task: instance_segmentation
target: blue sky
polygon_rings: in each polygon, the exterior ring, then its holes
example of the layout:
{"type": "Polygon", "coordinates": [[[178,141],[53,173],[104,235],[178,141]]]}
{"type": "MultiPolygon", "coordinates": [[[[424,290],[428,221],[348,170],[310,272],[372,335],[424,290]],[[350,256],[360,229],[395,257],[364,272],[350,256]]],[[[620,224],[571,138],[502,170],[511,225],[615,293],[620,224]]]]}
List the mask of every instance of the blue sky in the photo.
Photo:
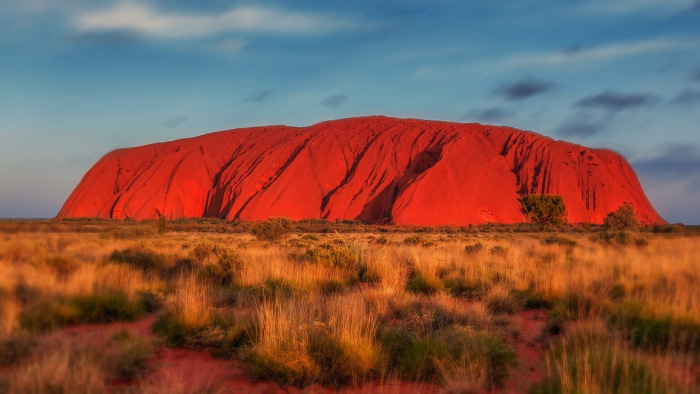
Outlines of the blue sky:
{"type": "Polygon", "coordinates": [[[308,125],[325,120],[370,114],[507,125],[590,146],[612,148],[622,153],[635,168],[653,205],[670,222],[700,223],[700,0],[489,1],[421,0],[371,1],[349,0],[302,1],[146,0],[3,0],[0,4],[0,217],[53,217],[87,169],[108,150],[240,127],[271,124],[308,125]]]}

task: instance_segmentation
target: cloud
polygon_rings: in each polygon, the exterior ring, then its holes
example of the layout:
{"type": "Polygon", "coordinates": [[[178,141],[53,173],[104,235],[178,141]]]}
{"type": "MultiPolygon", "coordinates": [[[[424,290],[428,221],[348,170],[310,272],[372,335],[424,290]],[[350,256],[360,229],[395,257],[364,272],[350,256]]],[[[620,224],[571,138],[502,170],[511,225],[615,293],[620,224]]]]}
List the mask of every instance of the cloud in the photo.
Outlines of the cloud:
{"type": "Polygon", "coordinates": [[[254,93],[247,97],[244,101],[245,102],[252,102],[257,103],[262,102],[269,98],[272,94],[272,90],[267,89],[269,90],[265,90],[254,93]]]}
{"type": "Polygon", "coordinates": [[[687,40],[668,38],[661,38],[652,40],[622,43],[617,43],[590,47],[586,47],[579,44],[559,52],[542,53],[520,54],[504,60],[503,64],[508,67],[539,66],[555,66],[567,63],[575,63],[595,61],[602,61],[648,53],[659,52],[682,48],[690,46],[697,46],[700,42],[697,40],[687,40]]]}
{"type": "Polygon", "coordinates": [[[242,39],[228,39],[215,43],[212,47],[217,50],[221,52],[226,52],[230,53],[237,52],[244,48],[247,45],[247,41],[242,39]]]}
{"type": "Polygon", "coordinates": [[[119,3],[100,10],[80,13],[73,18],[73,26],[81,32],[119,30],[133,32],[147,36],[166,39],[199,38],[236,31],[281,34],[320,34],[358,28],[359,24],[354,20],[318,13],[294,11],[274,7],[252,6],[236,6],[220,13],[201,14],[163,11],[144,4],[129,2],[119,3]]]}
{"type": "Polygon", "coordinates": [[[348,96],[344,94],[335,94],[327,97],[319,103],[319,105],[324,106],[335,108],[336,108],[343,104],[348,98],[348,96]]]}
{"type": "Polygon", "coordinates": [[[691,104],[700,103],[700,90],[696,90],[686,89],[681,92],[673,99],[673,103],[680,104],[691,104]]]}
{"type": "Polygon", "coordinates": [[[673,144],[665,147],[663,151],[652,157],[634,160],[633,164],[636,169],[643,174],[651,176],[678,179],[684,179],[694,175],[700,174],[700,149],[696,146],[692,144],[673,144]]]}
{"type": "Polygon", "coordinates": [[[541,81],[533,78],[525,78],[511,84],[504,84],[495,90],[495,94],[502,96],[508,100],[523,100],[549,91],[553,89],[555,85],[553,83],[541,81]]]}
{"type": "Polygon", "coordinates": [[[690,79],[694,81],[700,81],[700,68],[698,68],[692,73],[690,79]]]}
{"type": "Polygon", "coordinates": [[[648,12],[666,14],[673,13],[682,10],[692,9],[698,5],[697,0],[595,0],[587,3],[581,8],[585,13],[615,15],[644,12],[648,12]]]}
{"type": "Polygon", "coordinates": [[[610,118],[598,119],[594,119],[591,114],[585,113],[578,113],[559,126],[557,133],[564,136],[573,136],[586,137],[599,134],[607,129],[611,120],[610,118]]]}
{"type": "Polygon", "coordinates": [[[168,119],[161,123],[162,126],[170,128],[176,128],[178,127],[185,122],[188,118],[184,116],[180,115],[176,116],[174,116],[168,119]]]}
{"type": "Polygon", "coordinates": [[[114,30],[110,31],[88,31],[77,34],[70,37],[69,40],[74,43],[110,47],[119,47],[131,45],[137,41],[140,36],[136,33],[131,31],[119,30],[114,30]]]}
{"type": "Polygon", "coordinates": [[[604,109],[615,112],[633,108],[652,105],[658,101],[655,95],[648,93],[621,93],[607,90],[599,94],[585,97],[576,103],[576,107],[589,108],[597,108],[604,109]]]}
{"type": "Polygon", "coordinates": [[[478,121],[491,122],[499,121],[508,117],[512,115],[512,113],[502,108],[498,107],[491,107],[493,108],[479,109],[475,109],[469,112],[462,117],[464,119],[474,119],[478,121]]]}

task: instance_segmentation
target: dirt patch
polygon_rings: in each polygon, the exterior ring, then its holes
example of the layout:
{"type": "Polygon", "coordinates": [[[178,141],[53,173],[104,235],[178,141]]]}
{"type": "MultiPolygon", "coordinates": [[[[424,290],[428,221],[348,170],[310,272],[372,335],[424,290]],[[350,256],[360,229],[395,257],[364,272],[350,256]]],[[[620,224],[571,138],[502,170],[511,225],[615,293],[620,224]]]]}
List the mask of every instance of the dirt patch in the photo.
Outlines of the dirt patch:
{"type": "Polygon", "coordinates": [[[545,355],[546,351],[543,344],[539,343],[538,338],[546,324],[547,312],[543,310],[528,310],[517,313],[514,317],[514,325],[519,331],[518,337],[512,337],[509,341],[516,351],[518,365],[510,374],[503,387],[487,391],[484,393],[519,393],[526,392],[534,384],[543,380],[546,375],[545,355]]]}

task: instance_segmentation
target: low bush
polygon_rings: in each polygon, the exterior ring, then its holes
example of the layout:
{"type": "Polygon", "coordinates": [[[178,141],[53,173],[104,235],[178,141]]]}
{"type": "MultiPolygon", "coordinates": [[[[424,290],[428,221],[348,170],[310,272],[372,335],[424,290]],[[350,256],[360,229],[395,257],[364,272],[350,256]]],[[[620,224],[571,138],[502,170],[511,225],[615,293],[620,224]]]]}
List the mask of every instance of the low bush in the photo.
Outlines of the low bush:
{"type": "Polygon", "coordinates": [[[488,284],[478,281],[473,281],[461,276],[449,276],[443,279],[443,282],[445,290],[455,297],[478,298],[489,289],[488,284]]]}
{"type": "Polygon", "coordinates": [[[200,278],[221,286],[230,286],[233,282],[236,273],[239,272],[243,265],[243,261],[238,254],[227,252],[220,256],[215,263],[202,266],[199,272],[200,278]]]}
{"type": "Polygon", "coordinates": [[[45,352],[23,364],[8,377],[8,393],[74,393],[97,394],[107,392],[106,377],[103,368],[103,359],[100,352],[90,348],[65,345],[45,352]]]}
{"type": "Polygon", "coordinates": [[[425,241],[423,238],[417,235],[413,235],[405,238],[404,237],[403,243],[407,245],[420,245],[424,243],[425,241]]]}
{"type": "Polygon", "coordinates": [[[42,261],[43,265],[48,267],[55,272],[57,276],[62,277],[67,277],[80,267],[80,263],[73,258],[69,256],[63,255],[50,255],[43,258],[42,261]]]}
{"type": "Polygon", "coordinates": [[[674,319],[671,315],[659,316],[646,312],[642,303],[631,301],[624,301],[616,306],[610,317],[610,323],[619,328],[623,329],[634,345],[654,350],[670,348],[692,352],[700,351],[700,324],[692,321],[674,319]]]}
{"type": "Polygon", "coordinates": [[[425,294],[430,295],[436,293],[442,289],[443,283],[437,278],[433,276],[426,275],[418,271],[411,272],[411,274],[406,284],[406,290],[413,293],[420,294],[425,294]]]}
{"type": "Polygon", "coordinates": [[[443,385],[447,383],[449,375],[456,369],[470,371],[483,371],[485,376],[481,376],[477,373],[473,378],[485,381],[486,389],[502,385],[509,373],[510,368],[515,365],[515,351],[502,340],[489,333],[468,329],[456,328],[441,331],[432,336],[421,337],[413,339],[409,337],[403,338],[394,334],[390,346],[394,347],[393,352],[398,358],[396,363],[399,374],[406,379],[414,379],[438,383],[443,385]],[[399,345],[404,346],[398,349],[399,345]]]}
{"type": "Polygon", "coordinates": [[[485,297],[484,300],[486,306],[489,311],[494,314],[504,314],[511,315],[518,311],[519,307],[518,301],[512,293],[506,289],[501,287],[493,287],[485,297]]]}
{"type": "Polygon", "coordinates": [[[93,323],[107,323],[121,321],[134,321],[141,317],[145,312],[143,304],[137,301],[131,301],[123,292],[114,290],[95,294],[76,297],[69,302],[78,310],[78,318],[80,322],[93,323]]]}
{"type": "Polygon", "coordinates": [[[551,235],[543,238],[542,243],[546,245],[557,245],[569,247],[574,247],[577,245],[577,241],[563,236],[557,235],[551,235]]]}
{"type": "Polygon", "coordinates": [[[109,258],[112,262],[122,263],[141,270],[145,272],[149,272],[163,268],[166,265],[167,259],[165,255],[152,251],[142,246],[135,247],[132,247],[121,250],[114,250],[109,258]]]}
{"type": "Polygon", "coordinates": [[[499,245],[495,245],[489,249],[490,255],[498,257],[503,257],[501,258],[507,257],[508,253],[508,248],[504,246],[499,245]]]}
{"type": "Polygon", "coordinates": [[[281,239],[286,234],[293,230],[293,224],[289,219],[283,218],[271,218],[264,221],[255,223],[250,230],[252,234],[261,240],[273,241],[281,239]]]}
{"type": "Polygon", "coordinates": [[[469,244],[465,246],[465,251],[469,254],[474,254],[479,252],[484,249],[484,245],[481,243],[477,243],[473,244],[469,244]]]}
{"type": "Polygon", "coordinates": [[[4,337],[0,339],[0,366],[9,366],[16,365],[29,356],[38,347],[38,341],[32,336],[26,333],[17,333],[4,337]]]}
{"type": "Polygon", "coordinates": [[[106,362],[106,369],[114,378],[132,380],[145,376],[149,371],[147,360],[153,355],[153,345],[146,339],[136,335],[126,330],[122,330],[113,337],[109,343],[115,348],[108,356],[106,362]]]}
{"type": "Polygon", "coordinates": [[[656,372],[644,359],[609,337],[605,327],[601,325],[591,326],[584,324],[566,335],[562,343],[551,352],[549,356],[552,361],[550,365],[554,365],[554,373],[552,377],[534,386],[529,392],[535,394],[599,392],[597,393],[667,393],[669,389],[666,382],[658,376],[656,372]]]}

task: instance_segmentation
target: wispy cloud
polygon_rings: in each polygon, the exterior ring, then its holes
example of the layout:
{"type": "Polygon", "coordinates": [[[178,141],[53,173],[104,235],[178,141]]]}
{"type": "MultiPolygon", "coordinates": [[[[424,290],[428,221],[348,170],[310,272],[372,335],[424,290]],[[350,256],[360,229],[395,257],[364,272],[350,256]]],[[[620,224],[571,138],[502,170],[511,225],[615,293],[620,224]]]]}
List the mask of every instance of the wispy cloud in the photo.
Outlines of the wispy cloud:
{"type": "Polygon", "coordinates": [[[475,109],[469,112],[462,117],[462,119],[470,120],[473,119],[479,121],[488,122],[492,122],[499,121],[511,116],[512,114],[511,112],[503,108],[497,107],[490,107],[492,108],[479,109],[475,109]]]}
{"type": "Polygon", "coordinates": [[[700,103],[700,90],[696,90],[686,89],[681,92],[673,99],[673,103],[680,104],[691,104],[700,103]]]}
{"type": "Polygon", "coordinates": [[[335,108],[336,108],[343,104],[348,98],[348,96],[344,94],[334,94],[327,97],[319,103],[319,105],[324,106],[335,108]]]}
{"type": "Polygon", "coordinates": [[[532,78],[524,78],[513,83],[504,84],[497,88],[494,93],[508,100],[523,100],[552,90],[556,85],[552,83],[532,78]]]}
{"type": "Polygon", "coordinates": [[[595,119],[592,114],[580,112],[576,114],[561,124],[557,130],[557,133],[564,136],[570,136],[587,137],[599,134],[602,132],[607,130],[612,118],[609,116],[599,119],[595,119]]]}
{"type": "Polygon", "coordinates": [[[614,112],[620,111],[633,108],[651,105],[658,102],[658,98],[654,95],[650,93],[622,93],[608,90],[598,94],[585,97],[576,103],[577,107],[605,109],[614,112]]]}
{"type": "Polygon", "coordinates": [[[532,66],[556,66],[568,63],[575,63],[601,61],[605,61],[620,58],[649,53],[667,51],[686,47],[699,45],[700,41],[668,38],[661,38],[652,40],[623,43],[618,43],[589,47],[577,46],[573,49],[570,48],[564,51],[544,53],[520,54],[504,60],[504,65],[509,67],[532,66]]]}
{"type": "Polygon", "coordinates": [[[274,7],[252,6],[236,6],[220,13],[189,13],[160,10],[147,5],[128,2],[129,3],[117,3],[107,8],[79,13],[72,20],[73,26],[79,31],[106,31],[113,30],[130,31],[147,36],[166,39],[197,38],[232,32],[249,32],[283,34],[318,34],[358,28],[360,23],[348,18],[312,12],[293,11],[274,7]]]}
{"type": "Polygon", "coordinates": [[[188,119],[186,116],[178,115],[167,119],[161,123],[162,126],[170,128],[176,128],[180,126],[182,124],[188,119]]]}
{"type": "Polygon", "coordinates": [[[690,9],[697,5],[696,0],[597,0],[589,1],[580,8],[585,12],[595,14],[604,14],[615,15],[644,12],[652,12],[656,13],[667,14],[690,9]]]}
{"type": "Polygon", "coordinates": [[[272,94],[272,90],[266,90],[260,91],[252,94],[245,99],[244,102],[252,102],[257,103],[262,102],[269,98],[272,94]]]}

